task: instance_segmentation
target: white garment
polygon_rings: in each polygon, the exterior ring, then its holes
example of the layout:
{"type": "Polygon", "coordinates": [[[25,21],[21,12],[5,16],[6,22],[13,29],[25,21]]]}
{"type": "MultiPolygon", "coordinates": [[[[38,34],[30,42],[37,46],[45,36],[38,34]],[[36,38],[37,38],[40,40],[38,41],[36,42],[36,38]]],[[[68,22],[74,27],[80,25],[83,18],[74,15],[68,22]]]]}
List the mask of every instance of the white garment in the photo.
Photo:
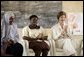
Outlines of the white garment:
{"type": "Polygon", "coordinates": [[[3,42],[11,39],[14,43],[18,42],[19,40],[19,36],[17,32],[17,25],[14,23],[11,24],[13,25],[9,25],[9,19],[10,17],[14,17],[14,14],[10,11],[9,11],[5,13],[2,19],[1,26],[1,43],[2,47],[4,50],[5,52],[7,45],[5,44],[3,44],[3,42]]]}
{"type": "MultiPolygon", "coordinates": [[[[63,29],[61,27],[59,23],[52,27],[51,30],[52,30],[52,39],[57,42],[57,45],[56,44],[54,46],[58,47],[58,48],[63,48],[64,51],[64,53],[67,56],[67,55],[70,55],[73,54],[77,52],[75,51],[74,47],[72,46],[71,39],[69,38],[64,39],[64,38],[61,37],[60,39],[58,39],[60,35],[61,36],[61,33],[63,29]],[[58,39],[58,40],[57,39],[58,39]],[[57,41],[56,40],[57,40],[57,41]]],[[[55,49],[54,47],[53,49],[55,49]]],[[[68,34],[69,34],[69,33],[68,34]]]]}
{"type": "Polygon", "coordinates": [[[83,56],[83,42],[82,40],[81,49],[81,56],[83,56]]]}
{"type": "MultiPolygon", "coordinates": [[[[40,29],[30,29],[29,26],[27,26],[23,28],[23,32],[22,32],[23,34],[22,34],[22,38],[23,36],[27,36],[27,37],[36,38],[38,35],[43,34],[44,35],[43,31],[44,29],[41,26],[40,29]]],[[[30,44],[28,42],[27,40],[24,40],[24,44],[25,44],[25,46],[27,46],[27,47],[24,47],[25,51],[23,53],[26,52],[27,55],[23,55],[23,56],[27,56],[28,55],[29,56],[28,52],[29,53],[28,51],[30,51],[28,50],[29,49],[29,46],[28,45],[30,44]],[[27,43],[28,43],[28,44],[27,43]],[[27,47],[28,47],[28,48],[27,47]],[[26,48],[27,48],[27,49],[26,48]]],[[[45,40],[45,42],[49,44],[48,41],[45,40]]],[[[37,40],[37,41],[42,41],[42,40],[37,40]]]]}
{"type": "Polygon", "coordinates": [[[19,40],[19,34],[17,32],[17,25],[15,24],[11,25],[10,26],[10,32],[8,38],[12,39],[13,41],[18,42],[19,40]]]}
{"type": "Polygon", "coordinates": [[[49,53],[50,51],[50,56],[56,56],[56,51],[55,42],[52,38],[52,32],[50,28],[51,33],[48,34],[48,39],[50,46],[50,50],[49,53]]]}
{"type": "Polygon", "coordinates": [[[12,17],[14,18],[14,14],[10,11],[8,12],[6,12],[3,17],[2,22],[2,28],[1,26],[2,30],[1,29],[2,33],[0,34],[2,34],[1,38],[1,42],[3,42],[3,40],[11,39],[12,40],[15,42],[17,42],[19,37],[18,33],[17,32],[17,26],[14,22],[12,25],[9,25],[9,18],[12,17]]]}

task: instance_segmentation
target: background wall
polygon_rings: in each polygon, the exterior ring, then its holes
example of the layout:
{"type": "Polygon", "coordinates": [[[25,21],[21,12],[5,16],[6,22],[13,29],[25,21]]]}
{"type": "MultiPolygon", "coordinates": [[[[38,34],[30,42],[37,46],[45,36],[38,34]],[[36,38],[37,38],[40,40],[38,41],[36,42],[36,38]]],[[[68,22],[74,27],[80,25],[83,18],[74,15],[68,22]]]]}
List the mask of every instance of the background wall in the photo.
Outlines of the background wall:
{"type": "MultiPolygon", "coordinates": [[[[62,1],[62,10],[66,12],[68,16],[68,18],[69,20],[74,19],[75,26],[76,24],[77,26],[77,28],[73,29],[73,34],[76,35],[83,35],[83,1],[62,1]],[[73,18],[74,17],[76,18],[73,18]]],[[[69,23],[73,22],[73,21],[69,21],[69,23]]]]}
{"type": "Polygon", "coordinates": [[[83,1],[62,1],[62,10],[66,12],[70,12],[68,13],[72,12],[76,13],[79,12],[77,13],[82,12],[83,14],[83,1]]]}
{"type": "MultiPolygon", "coordinates": [[[[37,15],[39,18],[38,24],[44,27],[45,28],[51,28],[56,22],[57,24],[57,18],[56,17],[58,16],[56,16],[58,12],[62,10],[66,12],[68,16],[69,19],[73,19],[74,15],[76,20],[75,21],[75,22],[78,26],[78,28],[73,31],[75,34],[83,34],[83,1],[1,1],[1,14],[3,17],[4,12],[9,11],[13,11],[16,17],[15,18],[15,22],[17,23],[18,27],[18,28],[22,28],[28,24],[29,24],[29,16],[33,14],[37,15]]],[[[70,23],[73,21],[69,21],[70,23]]]]}
{"type": "Polygon", "coordinates": [[[34,14],[38,16],[39,18],[39,24],[41,25],[45,28],[49,28],[53,26],[56,22],[56,16],[58,12],[62,10],[62,1],[1,1],[1,11],[13,11],[15,13],[16,17],[15,19],[17,19],[15,21],[18,25],[19,28],[21,28],[25,26],[25,24],[26,26],[28,22],[29,24],[29,20],[28,19],[30,15],[34,14]]]}

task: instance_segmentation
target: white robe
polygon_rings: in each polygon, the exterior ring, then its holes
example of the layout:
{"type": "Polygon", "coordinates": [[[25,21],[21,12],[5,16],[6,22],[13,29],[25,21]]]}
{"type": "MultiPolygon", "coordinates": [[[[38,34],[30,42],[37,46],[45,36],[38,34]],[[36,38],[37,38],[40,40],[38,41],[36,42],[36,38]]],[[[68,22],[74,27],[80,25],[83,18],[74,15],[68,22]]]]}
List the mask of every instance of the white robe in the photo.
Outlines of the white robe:
{"type": "MultiPolygon", "coordinates": [[[[56,54],[54,52],[55,52],[57,51],[55,49],[56,47],[61,48],[63,48],[64,53],[66,56],[76,53],[76,52],[71,42],[71,40],[72,39],[68,38],[65,39],[61,37],[58,41],[57,38],[58,40],[59,36],[61,36],[62,29],[60,25],[58,24],[60,23],[57,24],[51,28],[52,34],[51,36],[48,36],[52,38],[52,40],[55,40],[51,43],[55,43],[51,46],[56,46],[53,48],[55,51],[53,51],[53,54],[54,55],[56,54]],[[57,40],[57,41],[56,42],[56,40],[57,40]],[[57,44],[56,45],[56,43],[57,43],[57,44]]],[[[68,33],[69,35],[69,32],[68,33]]]]}
{"type": "Polygon", "coordinates": [[[50,50],[49,53],[50,51],[49,55],[52,56],[56,56],[56,49],[54,40],[52,38],[52,30],[50,28],[51,33],[48,34],[48,41],[50,45],[50,50]]]}
{"type": "MultiPolygon", "coordinates": [[[[27,26],[23,28],[23,31],[22,32],[23,34],[22,34],[22,38],[23,36],[27,36],[27,37],[36,38],[38,35],[42,33],[44,35],[43,31],[44,29],[41,26],[40,29],[31,29],[27,26]]],[[[23,40],[24,43],[24,52],[23,52],[24,53],[23,56],[28,56],[31,55],[29,54],[29,44],[27,40],[23,40]],[[24,52],[25,52],[25,53],[24,52]]],[[[45,40],[45,42],[49,45],[48,41],[45,40]]],[[[37,40],[37,41],[42,41],[42,40],[37,40]]]]}
{"type": "MultiPolygon", "coordinates": [[[[4,45],[3,44],[2,42],[5,40],[11,39],[12,40],[15,42],[18,42],[19,40],[19,36],[17,32],[17,25],[14,23],[11,24],[13,25],[9,25],[9,19],[10,17],[14,17],[14,14],[10,11],[8,12],[6,12],[3,17],[1,24],[1,44],[3,46],[6,46],[4,45]]],[[[3,47],[5,48],[7,47],[3,47]]]]}

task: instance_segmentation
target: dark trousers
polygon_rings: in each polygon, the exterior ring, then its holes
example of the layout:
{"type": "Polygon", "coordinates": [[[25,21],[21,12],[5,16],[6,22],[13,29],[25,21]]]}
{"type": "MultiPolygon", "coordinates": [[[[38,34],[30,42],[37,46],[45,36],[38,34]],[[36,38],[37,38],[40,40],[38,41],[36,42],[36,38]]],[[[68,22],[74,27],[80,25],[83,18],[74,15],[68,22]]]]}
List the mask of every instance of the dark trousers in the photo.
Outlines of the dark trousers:
{"type": "Polygon", "coordinates": [[[20,43],[16,43],[12,45],[8,47],[7,46],[6,53],[7,54],[9,54],[15,56],[22,56],[23,51],[23,47],[20,43]]]}
{"type": "Polygon", "coordinates": [[[43,42],[34,41],[30,41],[29,43],[29,47],[31,50],[32,48],[35,53],[35,56],[40,56],[40,55],[42,51],[42,56],[47,56],[48,52],[50,48],[46,42],[42,41],[43,42]]]}

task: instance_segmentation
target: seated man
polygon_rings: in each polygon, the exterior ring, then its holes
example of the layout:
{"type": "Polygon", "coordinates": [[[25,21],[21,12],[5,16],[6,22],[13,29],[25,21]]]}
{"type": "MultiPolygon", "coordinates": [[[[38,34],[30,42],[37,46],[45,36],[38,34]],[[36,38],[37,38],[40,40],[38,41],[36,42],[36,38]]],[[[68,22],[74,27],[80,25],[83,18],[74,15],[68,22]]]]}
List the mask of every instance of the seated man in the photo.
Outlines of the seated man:
{"type": "Polygon", "coordinates": [[[50,48],[46,42],[44,41],[47,41],[47,36],[44,36],[43,33],[43,28],[42,27],[37,25],[38,17],[35,15],[31,15],[33,16],[30,16],[29,20],[30,18],[30,22],[29,26],[24,27],[23,30],[23,38],[24,40],[28,40],[29,44],[29,47],[31,50],[32,48],[35,53],[35,56],[40,56],[40,55],[42,51],[42,56],[47,56],[48,52],[50,48]]]}

